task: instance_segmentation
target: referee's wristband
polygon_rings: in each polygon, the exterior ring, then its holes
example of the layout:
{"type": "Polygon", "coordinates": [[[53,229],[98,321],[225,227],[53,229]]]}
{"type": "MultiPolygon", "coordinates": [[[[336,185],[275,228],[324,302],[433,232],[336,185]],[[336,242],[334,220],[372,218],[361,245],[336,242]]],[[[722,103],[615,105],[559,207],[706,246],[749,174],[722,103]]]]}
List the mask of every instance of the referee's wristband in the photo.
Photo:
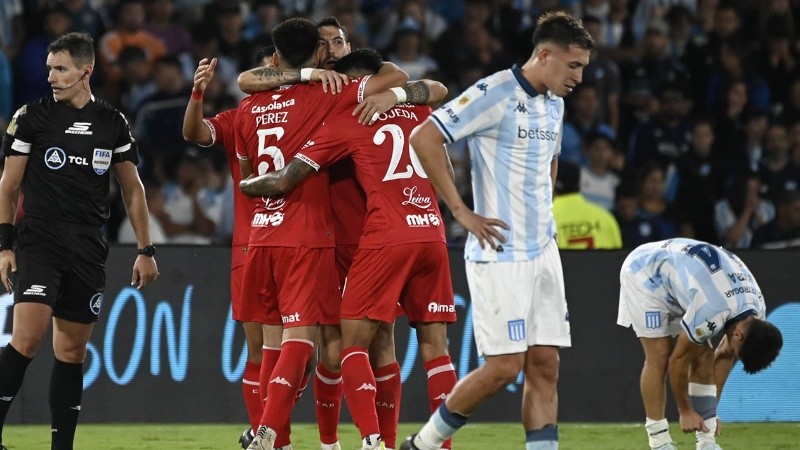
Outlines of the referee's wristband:
{"type": "Polygon", "coordinates": [[[394,87],[389,90],[391,91],[396,95],[397,99],[397,103],[403,103],[407,101],[407,95],[404,89],[400,87],[394,87]]]}
{"type": "Polygon", "coordinates": [[[14,225],[10,223],[0,223],[0,251],[8,250],[12,250],[13,244],[14,225]]]}
{"type": "Polygon", "coordinates": [[[311,79],[312,74],[314,69],[312,68],[303,68],[301,69],[300,70],[300,78],[301,82],[309,82],[311,79]]]}

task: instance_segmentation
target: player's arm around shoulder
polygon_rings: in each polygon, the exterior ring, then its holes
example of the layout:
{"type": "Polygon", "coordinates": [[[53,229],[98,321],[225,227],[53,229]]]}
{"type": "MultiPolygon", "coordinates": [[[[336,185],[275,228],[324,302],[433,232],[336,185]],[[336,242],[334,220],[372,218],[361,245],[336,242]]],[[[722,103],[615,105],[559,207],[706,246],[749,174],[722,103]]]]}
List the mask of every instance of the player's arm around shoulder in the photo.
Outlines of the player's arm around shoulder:
{"type": "Polygon", "coordinates": [[[12,248],[14,227],[13,223],[22,182],[29,157],[24,156],[5,157],[5,165],[0,183],[0,276],[7,292],[12,293],[12,286],[9,276],[9,271],[16,272],[17,268],[15,255],[12,248]]]}
{"type": "Polygon", "coordinates": [[[379,115],[388,111],[397,104],[406,103],[436,105],[442,102],[448,94],[448,89],[439,81],[424,79],[408,82],[404,87],[394,87],[388,90],[365,97],[353,111],[353,115],[359,115],[359,124],[371,125],[378,119],[379,115]]]}
{"type": "MultiPolygon", "coordinates": [[[[135,165],[130,161],[123,161],[113,165],[115,174],[120,186],[127,214],[135,233],[138,246],[141,249],[152,245],[149,233],[149,215],[144,190],[135,165]]],[[[137,289],[141,289],[151,282],[156,280],[158,273],[157,265],[153,255],[139,253],[134,263],[131,284],[136,285],[137,289]]]]}
{"type": "Polygon", "coordinates": [[[277,171],[266,173],[262,175],[243,179],[239,184],[240,191],[246,195],[254,197],[265,197],[278,195],[282,195],[294,189],[300,182],[320,168],[313,166],[304,160],[295,157],[284,167],[277,171]]]}

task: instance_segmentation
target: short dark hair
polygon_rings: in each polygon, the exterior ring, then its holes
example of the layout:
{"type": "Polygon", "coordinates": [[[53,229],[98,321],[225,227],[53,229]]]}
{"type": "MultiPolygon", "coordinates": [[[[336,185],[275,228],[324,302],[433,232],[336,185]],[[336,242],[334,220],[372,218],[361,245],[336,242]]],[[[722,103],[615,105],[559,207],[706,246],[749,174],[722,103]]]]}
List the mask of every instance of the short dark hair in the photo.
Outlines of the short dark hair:
{"type": "Polygon", "coordinates": [[[339,21],[336,17],[331,16],[320,20],[316,24],[317,28],[325,26],[329,26],[337,28],[341,30],[344,36],[345,42],[349,43],[350,41],[348,32],[346,28],[339,21]]]}
{"type": "Polygon", "coordinates": [[[124,66],[131,62],[139,62],[148,60],[146,52],[141,47],[133,46],[125,46],[121,51],[119,55],[117,60],[120,66],[124,66]]]}
{"type": "Polygon", "coordinates": [[[585,29],[580,19],[562,11],[553,11],[544,14],[540,17],[533,35],[533,45],[535,47],[544,42],[551,42],[564,48],[574,45],[586,50],[593,50],[595,45],[593,39],[585,29]]]}
{"type": "Polygon", "coordinates": [[[373,74],[377,73],[380,69],[383,62],[380,54],[375,50],[371,48],[360,48],[343,57],[337,61],[333,68],[336,72],[348,74],[353,71],[364,71],[373,74]]]}
{"type": "Polygon", "coordinates": [[[278,53],[290,68],[299,68],[313,57],[319,42],[319,31],[312,21],[302,18],[291,18],[277,25],[272,31],[272,40],[278,53]]]}
{"type": "Polygon", "coordinates": [[[257,51],[254,58],[254,65],[258,67],[262,65],[263,59],[270,57],[274,54],[275,50],[275,46],[271,44],[260,48],[257,51]]]}
{"type": "Polygon", "coordinates": [[[90,35],[80,32],[70,32],[58,38],[49,44],[47,51],[53,54],[61,52],[67,52],[78,67],[87,64],[94,65],[95,60],[94,43],[90,35]]]}
{"type": "Polygon", "coordinates": [[[775,325],[760,319],[756,319],[751,322],[748,330],[739,352],[739,358],[743,364],[745,372],[749,374],[755,374],[770,366],[772,362],[776,359],[783,345],[783,340],[781,332],[775,325]]]}

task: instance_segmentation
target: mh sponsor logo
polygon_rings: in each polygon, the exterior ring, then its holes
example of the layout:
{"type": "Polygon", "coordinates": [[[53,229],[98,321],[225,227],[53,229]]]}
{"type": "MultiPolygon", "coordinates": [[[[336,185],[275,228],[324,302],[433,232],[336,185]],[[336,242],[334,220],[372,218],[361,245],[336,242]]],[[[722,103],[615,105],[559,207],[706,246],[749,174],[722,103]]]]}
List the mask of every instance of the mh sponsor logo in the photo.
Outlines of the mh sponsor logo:
{"type": "Polygon", "coordinates": [[[427,308],[429,312],[434,313],[451,313],[455,312],[455,304],[448,305],[435,303],[436,302],[430,302],[427,308]]]}
{"type": "Polygon", "coordinates": [[[262,227],[277,226],[281,225],[284,220],[285,215],[281,212],[275,212],[270,214],[264,213],[258,213],[254,214],[252,221],[252,226],[257,227],[262,227]]]}
{"type": "Polygon", "coordinates": [[[409,227],[422,227],[439,226],[441,222],[440,218],[436,214],[432,213],[426,214],[411,214],[406,216],[406,220],[409,227]]]}
{"type": "Polygon", "coordinates": [[[540,129],[525,129],[519,126],[518,127],[518,138],[537,139],[537,140],[556,141],[560,133],[552,131],[540,129]]]}

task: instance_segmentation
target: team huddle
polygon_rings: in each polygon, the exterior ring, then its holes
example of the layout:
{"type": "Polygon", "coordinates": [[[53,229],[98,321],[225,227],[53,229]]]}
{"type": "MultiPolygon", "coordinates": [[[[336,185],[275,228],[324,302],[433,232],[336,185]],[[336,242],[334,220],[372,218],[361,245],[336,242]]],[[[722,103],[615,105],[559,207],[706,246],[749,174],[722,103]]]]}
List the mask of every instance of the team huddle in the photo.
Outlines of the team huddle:
{"type": "MultiPolygon", "coordinates": [[[[572,345],[552,201],[561,139],[565,97],[579,83],[595,43],[578,20],[562,12],[542,15],[534,35],[534,52],[525,64],[486,77],[435,111],[429,105],[444,101],[448,89],[434,80],[413,80],[370,48],[351,51],[347,32],[334,17],[316,23],[290,18],[271,30],[274,47],[261,52],[257,67],[239,75],[240,89],[249,94],[236,109],[203,118],[203,96],[216,68],[216,60],[200,60],[183,123],[184,139],[203,145],[224,147],[236,185],[231,284],[233,319],[243,323],[249,351],[241,389],[251,425],[239,438],[243,449],[256,450],[292,449],[290,416],[297,399],[312,381],[321,450],[342,449],[337,432],[343,396],[362,439],[361,449],[451,450],[453,437],[480,405],[523,372],[522,419],[526,450],[558,449],[558,349],[572,345]],[[456,317],[440,198],[470,234],[464,247],[476,342],[486,363],[458,381],[448,352],[447,327],[456,317]],[[401,376],[394,349],[394,320],[404,314],[416,331],[427,377],[430,420],[415,434],[398,443],[401,376]],[[444,145],[464,138],[469,143],[473,175],[474,211],[459,196],[444,145]]],[[[716,450],[716,405],[726,379],[736,359],[752,374],[769,366],[783,346],[780,331],[765,320],[765,301],[753,276],[737,256],[701,241],[677,239],[644,245],[631,253],[622,268],[618,324],[635,329],[646,355],[641,384],[650,448],[673,449],[664,410],[666,375],[670,379],[684,432],[696,431],[698,450],[716,450]]],[[[94,176],[89,168],[63,170],[52,161],[54,145],[37,113],[42,103],[73,122],[86,106],[107,108],[90,94],[88,80],[95,57],[77,53],[70,41],[86,47],[87,36],[73,33],[57,40],[47,51],[54,95],[18,110],[2,141],[6,167],[0,186],[0,269],[6,289],[15,293],[15,319],[11,343],[0,352],[0,420],[4,419],[52,316],[58,337],[52,394],[53,449],[71,449],[80,406],[81,365],[96,314],[76,315],[69,299],[103,292],[103,264],[91,266],[96,278],[79,278],[44,254],[35,238],[41,216],[53,217],[29,172],[57,183],[94,176]],[[25,237],[13,248],[13,213],[20,188],[26,193],[25,237]],[[6,275],[15,272],[14,286],[6,275]]],[[[98,189],[91,201],[100,208],[74,218],[59,233],[96,233],[107,216],[109,165],[121,182],[139,246],[133,279],[141,288],[158,276],[136,167],[136,148],[124,119],[115,121],[116,132],[59,148],[61,160],[94,149],[98,189]]],[[[101,243],[97,261],[104,262],[102,235],[84,239],[101,243]]]]}

